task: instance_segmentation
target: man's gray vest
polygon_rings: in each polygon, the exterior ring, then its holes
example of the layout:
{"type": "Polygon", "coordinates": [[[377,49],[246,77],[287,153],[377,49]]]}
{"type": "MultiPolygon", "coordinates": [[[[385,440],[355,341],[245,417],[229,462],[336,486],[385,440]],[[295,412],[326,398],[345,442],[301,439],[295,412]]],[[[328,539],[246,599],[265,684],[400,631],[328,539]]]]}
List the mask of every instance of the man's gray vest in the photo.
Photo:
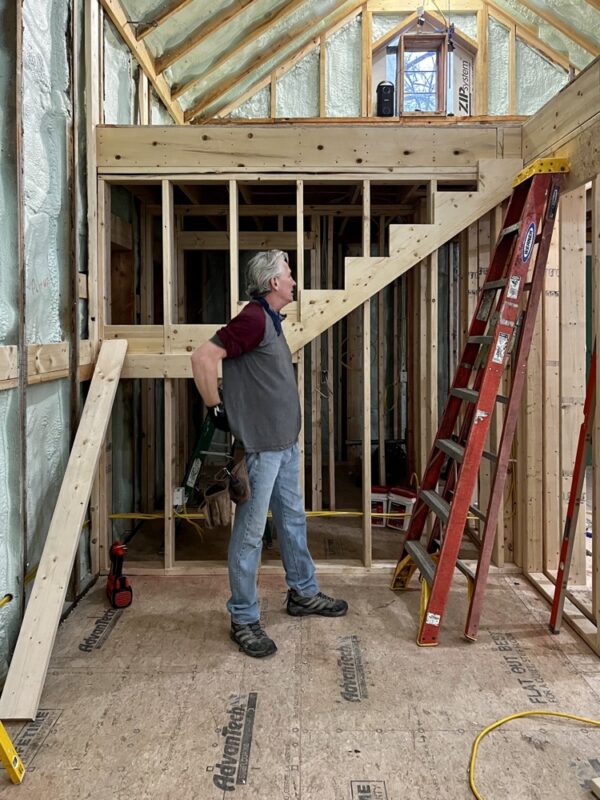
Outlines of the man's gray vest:
{"type": "Polygon", "coordinates": [[[260,344],[252,350],[236,358],[226,358],[223,362],[223,386],[224,402],[231,431],[243,444],[246,452],[280,451],[289,448],[297,441],[301,426],[301,417],[299,397],[290,349],[283,333],[278,337],[273,322],[264,309],[265,319],[265,332],[260,344]]]}

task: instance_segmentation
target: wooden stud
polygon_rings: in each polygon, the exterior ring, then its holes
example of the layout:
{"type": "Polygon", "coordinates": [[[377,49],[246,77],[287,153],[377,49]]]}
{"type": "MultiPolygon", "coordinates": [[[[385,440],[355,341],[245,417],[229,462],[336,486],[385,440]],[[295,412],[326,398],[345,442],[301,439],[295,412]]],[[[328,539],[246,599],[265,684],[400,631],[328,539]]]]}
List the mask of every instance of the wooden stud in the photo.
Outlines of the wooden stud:
{"type": "Polygon", "coordinates": [[[0,701],[0,717],[4,720],[35,719],[55,638],[63,609],[69,577],[77,550],[91,492],[93,480],[98,464],[101,445],[106,432],[127,347],[127,342],[104,342],[101,349],[81,420],[70,455],[44,546],[35,581],[25,614],[0,701]]]}
{"type": "MultiPolygon", "coordinates": [[[[166,353],[172,352],[172,325],[177,322],[176,315],[177,292],[176,269],[175,231],[173,185],[169,180],[162,180],[162,189],[163,304],[164,334],[164,349],[166,353]]],[[[164,380],[164,504],[165,508],[164,531],[165,569],[173,566],[175,562],[175,519],[173,513],[173,492],[175,484],[175,464],[176,458],[175,399],[176,395],[174,381],[171,377],[164,380]]]]}
{"type": "Polygon", "coordinates": [[[296,240],[297,262],[296,277],[298,302],[302,312],[302,297],[304,290],[304,250],[305,246],[304,233],[304,181],[299,178],[296,182],[296,240]]]}
{"type": "Polygon", "coordinates": [[[488,5],[484,4],[477,12],[477,32],[478,52],[475,61],[476,74],[475,77],[475,88],[476,92],[475,105],[478,114],[488,114],[488,71],[487,67],[488,59],[488,5]]]}
{"type": "MultiPolygon", "coordinates": [[[[381,290],[377,296],[377,375],[378,397],[377,405],[378,409],[378,477],[380,485],[385,485],[386,481],[385,436],[385,428],[387,405],[387,390],[385,376],[385,290],[381,290]]],[[[379,217],[378,240],[378,256],[385,256],[385,217],[379,217]]]]}
{"type": "Polygon", "coordinates": [[[319,40],[319,116],[322,118],[326,117],[326,36],[322,34],[319,40]]]}
{"type": "Polygon", "coordinates": [[[239,292],[239,222],[238,185],[236,180],[229,180],[229,244],[230,266],[230,316],[232,319],[238,314],[239,292]]]}
{"type": "MultiPolygon", "coordinates": [[[[596,629],[595,640],[596,652],[600,652],[600,413],[598,412],[600,392],[600,376],[597,372],[597,377],[595,389],[595,413],[592,431],[592,467],[593,471],[592,484],[592,540],[591,544],[592,554],[592,613],[596,622],[596,629]]],[[[596,348],[600,342],[600,175],[596,175],[592,182],[591,205],[591,242],[592,304],[593,308],[592,319],[593,334],[591,339],[596,342],[596,348]]]]}
{"type": "MultiPolygon", "coordinates": [[[[321,374],[322,370],[321,361],[321,337],[316,337],[311,343],[311,411],[312,423],[311,440],[312,444],[311,453],[311,485],[312,491],[311,506],[312,510],[322,510],[322,429],[321,425],[322,411],[322,398],[321,391],[322,381],[321,374]]],[[[314,247],[310,252],[311,269],[310,269],[311,289],[321,289],[321,255],[320,218],[316,215],[311,215],[311,229],[315,243],[314,247]]]]}
{"type": "Polygon", "coordinates": [[[542,375],[543,409],[543,458],[542,462],[543,494],[544,570],[556,571],[558,567],[558,557],[563,530],[561,525],[562,511],[561,493],[562,485],[560,470],[560,376],[559,369],[560,347],[560,282],[559,278],[560,266],[559,243],[560,207],[557,212],[544,278],[544,293],[542,297],[543,340],[542,375]]]}
{"type": "MultiPolygon", "coordinates": [[[[330,327],[326,333],[327,371],[327,417],[328,439],[328,482],[329,510],[336,510],[335,464],[335,415],[334,410],[335,406],[334,381],[334,327],[330,327]]],[[[334,270],[333,257],[334,217],[327,217],[326,262],[326,278],[328,290],[333,288],[333,274],[334,270]]]]}
{"type": "Polygon", "coordinates": [[[275,73],[272,73],[271,77],[270,86],[270,115],[273,119],[277,118],[277,77],[275,73]]]}
{"type": "MultiPolygon", "coordinates": [[[[155,415],[155,380],[141,380],[142,401],[141,406],[142,428],[141,479],[142,510],[148,512],[155,510],[155,442],[156,438],[155,415]]],[[[141,305],[141,325],[150,325],[154,322],[154,267],[153,250],[152,219],[146,206],[142,205],[141,212],[141,272],[140,283],[141,305]]]]}
{"type": "Polygon", "coordinates": [[[516,25],[512,24],[509,28],[509,41],[508,64],[508,113],[511,115],[516,113],[516,88],[517,84],[516,69],[516,25]]]}
{"type": "MultiPolygon", "coordinates": [[[[560,266],[560,438],[562,522],[564,522],[572,477],[578,435],[582,419],[582,412],[585,395],[585,349],[586,345],[585,304],[585,250],[586,246],[585,227],[586,201],[585,192],[583,188],[561,195],[559,226],[560,266]]],[[[574,544],[569,583],[573,585],[586,585],[585,533],[585,514],[580,514],[574,544]]],[[[585,485],[580,506],[585,509],[585,485]]]]}
{"type": "Polygon", "coordinates": [[[139,125],[151,125],[151,92],[148,77],[144,71],[140,69],[139,73],[138,92],[138,109],[139,125]]]}
{"type": "MultiPolygon", "coordinates": [[[[363,559],[365,567],[370,567],[372,563],[372,529],[370,512],[371,508],[371,487],[372,483],[371,466],[371,336],[370,299],[362,305],[362,481],[363,533],[363,559]]],[[[365,179],[362,184],[363,205],[362,248],[363,256],[370,256],[371,225],[371,182],[365,179]]]]}
{"type": "MultiPolygon", "coordinates": [[[[296,183],[296,243],[297,261],[296,268],[297,300],[300,315],[302,312],[302,299],[304,288],[304,181],[299,179],[296,183]]],[[[304,427],[304,413],[305,409],[304,394],[305,367],[303,350],[298,352],[297,375],[301,409],[301,429],[299,437],[300,447],[300,477],[302,493],[305,491],[305,450],[304,427]]]]}
{"type": "Polygon", "coordinates": [[[367,117],[372,116],[372,57],[371,48],[372,26],[372,15],[367,9],[367,4],[362,6],[361,23],[361,117],[367,117]]]}

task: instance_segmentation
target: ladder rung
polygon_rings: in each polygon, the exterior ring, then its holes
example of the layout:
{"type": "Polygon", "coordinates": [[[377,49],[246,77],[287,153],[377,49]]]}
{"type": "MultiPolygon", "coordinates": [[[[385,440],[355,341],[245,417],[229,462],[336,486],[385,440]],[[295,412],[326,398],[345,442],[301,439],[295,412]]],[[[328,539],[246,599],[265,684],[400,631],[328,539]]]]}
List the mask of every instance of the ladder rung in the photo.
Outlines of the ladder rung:
{"type": "Polygon", "coordinates": [[[474,581],[475,579],[475,574],[471,568],[465,563],[459,559],[456,562],[456,566],[458,570],[462,572],[466,577],[474,581]]]}
{"type": "Polygon", "coordinates": [[[469,506],[469,512],[471,513],[481,521],[485,522],[486,518],[485,513],[480,510],[477,506],[473,505],[469,506]]]}
{"type": "Polygon", "coordinates": [[[462,463],[464,455],[464,447],[458,443],[451,439],[437,439],[436,444],[437,448],[449,456],[455,461],[462,463]]]}
{"type": "Polygon", "coordinates": [[[502,288],[506,285],[506,279],[501,279],[499,280],[486,282],[483,287],[484,291],[492,290],[496,290],[502,288]]]}
{"type": "Polygon", "coordinates": [[[436,492],[432,490],[425,490],[420,493],[421,498],[436,515],[446,523],[448,519],[450,511],[450,504],[445,500],[436,492]]]}
{"type": "Polygon", "coordinates": [[[509,398],[510,397],[499,394],[497,396],[497,402],[504,404],[508,404],[509,400],[509,398]]]}
{"type": "Polygon", "coordinates": [[[405,542],[405,549],[412,559],[430,587],[432,585],[436,567],[434,562],[423,544],[419,540],[408,541],[405,542]]]}
{"type": "Polygon", "coordinates": [[[480,336],[468,336],[468,343],[481,344],[485,345],[491,343],[493,338],[491,335],[484,335],[480,336]]]}
{"type": "Polygon", "coordinates": [[[452,388],[451,393],[452,395],[470,403],[476,403],[480,394],[476,390],[465,388],[452,388]]]}
{"type": "Polygon", "coordinates": [[[497,456],[495,453],[488,451],[484,450],[482,454],[482,456],[488,460],[493,463],[497,463],[497,456]]]}
{"type": "Polygon", "coordinates": [[[509,234],[513,233],[518,232],[521,226],[521,221],[515,223],[504,228],[500,233],[500,237],[503,237],[509,234]]]}

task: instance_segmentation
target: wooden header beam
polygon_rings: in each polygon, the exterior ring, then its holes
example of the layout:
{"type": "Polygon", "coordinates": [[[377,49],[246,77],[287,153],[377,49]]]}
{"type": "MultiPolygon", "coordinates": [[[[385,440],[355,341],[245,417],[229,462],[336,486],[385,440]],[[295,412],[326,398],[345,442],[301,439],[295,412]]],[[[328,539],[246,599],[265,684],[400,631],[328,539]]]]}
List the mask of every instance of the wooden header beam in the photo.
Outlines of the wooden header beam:
{"type": "Polygon", "coordinates": [[[0,718],[4,720],[35,719],[64,602],[97,467],[127,349],[127,340],[103,343],[48,532],[35,580],[0,701],[0,718]]]}
{"type": "Polygon", "coordinates": [[[189,175],[198,170],[227,169],[234,173],[296,170],[302,172],[315,168],[326,174],[378,169],[389,174],[392,170],[416,167],[426,172],[435,163],[435,169],[472,167],[481,159],[521,158],[521,126],[517,124],[476,125],[468,124],[439,129],[433,126],[392,126],[358,122],[345,127],[343,137],[335,122],[316,125],[252,125],[117,127],[97,127],[97,164],[99,173],[114,171],[131,174],[138,172],[152,173],[173,169],[185,169],[189,175]]]}

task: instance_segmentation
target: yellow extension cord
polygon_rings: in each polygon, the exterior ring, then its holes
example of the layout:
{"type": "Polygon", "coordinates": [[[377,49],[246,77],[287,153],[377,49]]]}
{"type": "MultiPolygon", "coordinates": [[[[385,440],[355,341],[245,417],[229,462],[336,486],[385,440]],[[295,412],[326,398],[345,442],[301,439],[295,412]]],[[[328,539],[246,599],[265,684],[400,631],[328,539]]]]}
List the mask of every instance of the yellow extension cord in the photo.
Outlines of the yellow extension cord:
{"type": "Polygon", "coordinates": [[[469,769],[469,785],[473,795],[478,800],[483,800],[475,785],[474,775],[476,758],[480,742],[486,735],[495,729],[508,722],[515,719],[531,716],[550,716],[568,719],[600,727],[600,720],[595,720],[563,712],[559,712],[539,710],[527,711],[517,713],[498,720],[486,728],[478,735],[473,744],[469,769]]]}

